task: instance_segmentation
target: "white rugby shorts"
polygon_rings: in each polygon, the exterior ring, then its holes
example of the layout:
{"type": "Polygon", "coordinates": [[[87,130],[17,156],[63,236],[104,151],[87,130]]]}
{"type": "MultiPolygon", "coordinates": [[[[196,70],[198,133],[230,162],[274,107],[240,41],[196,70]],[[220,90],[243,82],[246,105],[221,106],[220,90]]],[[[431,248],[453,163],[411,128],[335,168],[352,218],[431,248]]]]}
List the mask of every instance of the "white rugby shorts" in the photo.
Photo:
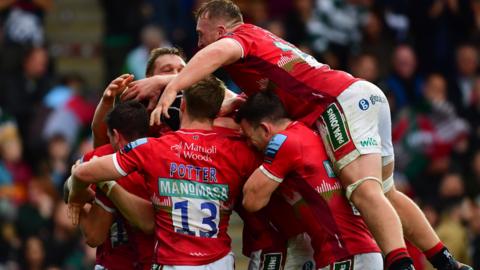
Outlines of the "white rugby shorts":
{"type": "Polygon", "coordinates": [[[381,253],[365,253],[361,254],[357,254],[350,259],[345,260],[336,262],[332,264],[318,269],[319,270],[335,270],[339,269],[352,270],[383,270],[384,268],[383,258],[381,253]]]}
{"type": "Polygon", "coordinates": [[[183,265],[179,266],[171,265],[158,265],[154,264],[152,267],[152,270],[234,270],[234,261],[235,261],[233,252],[230,252],[230,253],[218,260],[208,264],[203,265],[191,266],[187,266],[183,265]]]}
{"type": "Polygon", "coordinates": [[[352,84],[337,97],[336,101],[329,105],[316,122],[316,126],[323,139],[327,152],[336,170],[338,171],[363,154],[380,153],[384,161],[383,165],[393,161],[394,155],[391,134],[391,121],[389,104],[385,95],[378,87],[367,81],[362,80],[352,84]]]}

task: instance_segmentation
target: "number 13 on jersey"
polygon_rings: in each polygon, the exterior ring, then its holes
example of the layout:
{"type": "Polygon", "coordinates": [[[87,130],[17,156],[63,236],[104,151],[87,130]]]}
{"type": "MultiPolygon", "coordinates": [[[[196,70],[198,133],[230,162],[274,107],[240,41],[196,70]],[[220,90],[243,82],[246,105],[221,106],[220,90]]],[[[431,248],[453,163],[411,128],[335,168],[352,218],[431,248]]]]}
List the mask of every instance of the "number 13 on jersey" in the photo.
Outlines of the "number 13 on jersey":
{"type": "Polygon", "coordinates": [[[177,233],[182,233],[194,236],[201,237],[216,238],[218,233],[218,228],[220,219],[219,206],[219,201],[214,201],[202,199],[178,197],[172,197],[172,218],[174,229],[177,233]]]}

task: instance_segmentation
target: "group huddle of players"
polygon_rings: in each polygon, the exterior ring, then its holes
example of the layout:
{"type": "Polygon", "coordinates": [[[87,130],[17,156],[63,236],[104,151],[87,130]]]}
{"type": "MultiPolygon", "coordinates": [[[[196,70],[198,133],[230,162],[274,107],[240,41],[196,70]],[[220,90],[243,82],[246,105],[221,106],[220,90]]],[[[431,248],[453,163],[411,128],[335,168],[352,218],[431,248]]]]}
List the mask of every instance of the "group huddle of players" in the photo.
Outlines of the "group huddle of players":
{"type": "Polygon", "coordinates": [[[249,269],[394,270],[410,270],[415,268],[405,247],[404,236],[422,251],[435,268],[440,270],[473,269],[456,261],[439,239],[415,203],[395,189],[393,177],[394,156],[392,147],[390,111],[384,93],[373,84],[353,77],[347,73],[331,69],[289,43],[259,27],[244,23],[239,8],[230,0],[211,0],[202,5],[196,14],[199,51],[187,64],[176,48],[154,49],[147,64],[146,79],[136,80],[128,73],[112,81],[105,91],[96,111],[92,126],[95,148],[72,167],[72,174],[66,183],[70,216],[73,223],[79,225],[89,245],[97,247],[96,269],[234,270],[234,258],[227,230],[230,214],[235,210],[244,221],[243,254],[250,258],[249,269]],[[238,96],[229,91],[222,82],[210,74],[220,67],[224,68],[244,93],[238,96]],[[124,102],[114,104],[116,95],[124,102]]]}

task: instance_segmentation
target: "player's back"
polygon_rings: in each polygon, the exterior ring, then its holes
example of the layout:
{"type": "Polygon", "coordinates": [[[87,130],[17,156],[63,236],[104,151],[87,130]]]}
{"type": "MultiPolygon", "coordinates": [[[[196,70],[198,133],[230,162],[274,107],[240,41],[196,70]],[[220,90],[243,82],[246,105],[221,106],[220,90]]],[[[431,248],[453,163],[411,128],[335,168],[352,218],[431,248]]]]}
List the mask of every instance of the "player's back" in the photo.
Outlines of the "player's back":
{"type": "Polygon", "coordinates": [[[201,130],[190,130],[182,129],[176,132],[169,133],[158,139],[148,138],[143,141],[131,143],[131,147],[122,153],[118,159],[120,167],[128,169],[129,163],[141,163],[142,168],[140,172],[146,175],[153,195],[152,199],[156,212],[155,222],[157,243],[156,254],[156,263],[164,265],[204,265],[217,260],[227,255],[231,250],[230,244],[231,240],[227,234],[228,223],[234,204],[241,192],[241,188],[247,178],[256,167],[257,163],[254,152],[250,149],[241,137],[228,132],[201,130]]]}
{"type": "Polygon", "coordinates": [[[313,57],[301,51],[293,45],[262,28],[249,24],[243,24],[224,36],[224,38],[232,38],[239,43],[243,51],[243,58],[225,68],[235,82],[248,94],[269,88],[273,88],[285,104],[295,104],[294,110],[288,110],[295,119],[305,118],[305,122],[311,124],[317,119],[310,114],[317,117],[324,109],[326,104],[331,103],[344,90],[351,84],[358,80],[346,72],[330,69],[328,65],[320,63],[313,57]],[[255,80],[251,79],[258,75],[262,76],[255,80]]]}
{"type": "Polygon", "coordinates": [[[299,148],[297,152],[302,155],[292,156],[292,161],[296,164],[295,171],[290,173],[285,179],[279,191],[295,208],[301,217],[306,230],[312,238],[312,244],[315,250],[315,258],[317,266],[321,267],[343,258],[361,253],[380,252],[360,214],[350,204],[346,198],[340,183],[334,174],[320,138],[309,128],[298,122],[294,122],[284,131],[279,134],[287,137],[291,144],[296,144],[299,148]]]}

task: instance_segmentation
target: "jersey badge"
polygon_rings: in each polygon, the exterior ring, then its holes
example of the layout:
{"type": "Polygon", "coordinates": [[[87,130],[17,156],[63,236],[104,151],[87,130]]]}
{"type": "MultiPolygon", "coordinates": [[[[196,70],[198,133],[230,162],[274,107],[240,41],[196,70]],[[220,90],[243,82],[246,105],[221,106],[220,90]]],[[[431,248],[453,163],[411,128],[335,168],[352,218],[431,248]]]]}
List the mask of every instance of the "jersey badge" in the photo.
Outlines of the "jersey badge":
{"type": "Polygon", "coordinates": [[[323,165],[327,173],[328,177],[332,178],[336,177],[336,176],[331,163],[329,160],[325,160],[324,162],[323,160],[323,165]]]}
{"type": "Polygon", "coordinates": [[[137,147],[143,144],[147,143],[147,138],[141,138],[139,139],[138,139],[129,143],[123,147],[120,152],[123,154],[127,153],[137,147]]]}
{"type": "Polygon", "coordinates": [[[266,149],[264,154],[265,156],[265,162],[269,163],[273,162],[272,161],[275,157],[278,151],[287,138],[287,136],[283,134],[275,134],[269,142],[266,149]]]}

